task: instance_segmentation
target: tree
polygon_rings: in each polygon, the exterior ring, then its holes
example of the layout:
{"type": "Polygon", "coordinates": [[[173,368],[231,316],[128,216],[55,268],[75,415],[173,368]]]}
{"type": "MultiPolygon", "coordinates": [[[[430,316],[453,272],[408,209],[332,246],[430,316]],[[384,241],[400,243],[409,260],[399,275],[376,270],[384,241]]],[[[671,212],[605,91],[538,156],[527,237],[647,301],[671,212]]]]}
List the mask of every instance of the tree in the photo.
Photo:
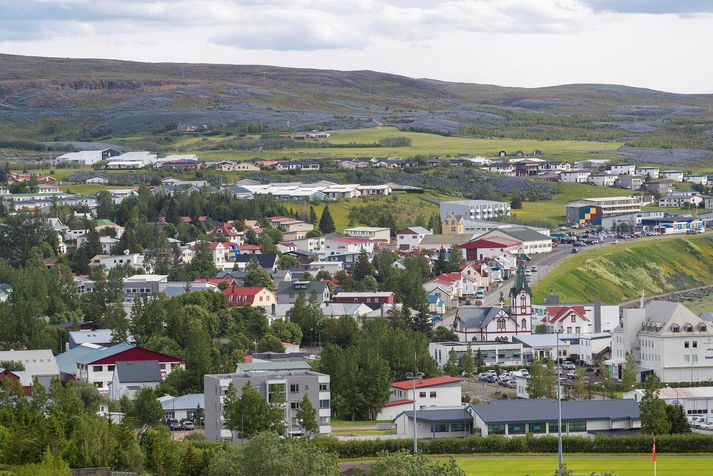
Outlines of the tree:
{"type": "Polygon", "coordinates": [[[271,326],[271,333],[282,342],[286,342],[298,344],[302,341],[302,332],[299,326],[293,322],[288,322],[281,320],[275,320],[271,326]]]}
{"type": "Polygon", "coordinates": [[[203,387],[203,375],[210,373],[212,361],[211,352],[212,345],[210,337],[203,324],[198,319],[192,319],[189,323],[188,327],[190,336],[184,360],[188,377],[188,383],[191,389],[201,393],[203,387]]]}
{"type": "Polygon", "coordinates": [[[150,387],[143,387],[136,393],[136,397],[133,406],[133,415],[140,424],[155,425],[163,418],[164,414],[163,409],[160,403],[157,399],[156,391],[150,387]]]}
{"type": "Polygon", "coordinates": [[[587,385],[584,380],[583,371],[580,367],[576,372],[576,376],[572,385],[572,397],[577,400],[586,398],[588,396],[588,392],[587,385]]]}
{"type": "Polygon", "coordinates": [[[623,367],[622,378],[622,383],[623,391],[626,392],[631,390],[635,387],[636,383],[636,379],[638,371],[638,367],[634,358],[633,353],[630,351],[625,354],[625,362],[623,367]]]}
{"type": "Polygon", "coordinates": [[[449,250],[449,255],[447,261],[447,272],[458,272],[461,265],[465,263],[465,258],[461,249],[457,244],[453,244],[449,250]]]}
{"type": "Polygon", "coordinates": [[[556,377],[554,368],[551,361],[545,365],[538,357],[532,364],[529,369],[530,377],[528,384],[527,391],[530,398],[556,398],[556,377]]]}
{"type": "Polygon", "coordinates": [[[261,267],[256,257],[252,256],[248,262],[245,269],[246,274],[243,282],[245,287],[263,287],[273,291],[275,290],[275,284],[268,272],[261,267]]]}
{"type": "Polygon", "coordinates": [[[523,200],[522,196],[518,193],[517,193],[512,196],[511,203],[511,207],[513,210],[518,209],[522,209],[523,204],[523,200]]]}
{"type": "Polygon", "coordinates": [[[361,248],[357,257],[352,273],[353,278],[358,281],[362,281],[367,276],[373,277],[374,269],[371,263],[368,255],[365,249],[361,248]]]}
{"type": "Polygon", "coordinates": [[[461,366],[463,370],[463,375],[467,377],[471,377],[474,375],[475,371],[474,357],[472,348],[470,344],[468,344],[466,352],[463,357],[462,365],[461,366]]]}
{"type": "Polygon", "coordinates": [[[261,252],[267,254],[274,254],[278,252],[277,248],[269,234],[265,233],[260,237],[261,252]]]}
{"type": "Polygon", "coordinates": [[[258,342],[257,349],[258,347],[258,352],[268,352],[281,353],[285,352],[285,348],[280,339],[275,336],[270,334],[265,334],[258,342]]]}
{"type": "Polygon", "coordinates": [[[667,420],[668,419],[670,426],[670,433],[672,434],[691,433],[691,429],[685,411],[681,405],[676,404],[666,405],[667,420]]]}
{"type": "Polygon", "coordinates": [[[601,388],[604,394],[611,398],[615,397],[615,383],[612,376],[608,366],[601,361],[599,368],[601,388]]]}
{"type": "Polygon", "coordinates": [[[316,212],[313,206],[311,206],[310,205],[308,222],[314,225],[317,221],[317,217],[316,212]]]}
{"type": "Polygon", "coordinates": [[[398,452],[381,454],[372,464],[370,468],[369,474],[373,476],[403,476],[408,475],[431,476],[465,476],[465,471],[461,469],[453,458],[450,458],[448,462],[434,461],[422,454],[412,455],[406,451],[400,451],[398,452]]]}
{"type": "Polygon", "coordinates": [[[548,328],[546,324],[536,324],[534,328],[534,333],[537,334],[547,334],[548,332],[548,328]]]}
{"type": "Polygon", "coordinates": [[[317,421],[317,413],[308,396],[305,394],[296,413],[297,422],[307,435],[310,436],[319,433],[319,427],[317,421]]]}
{"type": "Polygon", "coordinates": [[[435,331],[431,334],[431,342],[451,342],[458,341],[456,334],[450,329],[444,326],[435,327],[435,331]]]}
{"type": "Polygon", "coordinates": [[[654,435],[670,433],[671,428],[671,424],[668,418],[667,409],[667,404],[659,398],[659,394],[661,386],[659,380],[655,375],[651,375],[646,379],[645,386],[645,391],[639,403],[641,423],[641,427],[644,432],[654,435]]]}
{"type": "Polygon", "coordinates": [[[279,434],[284,433],[285,427],[283,403],[273,397],[273,401],[269,402],[247,381],[239,397],[233,384],[229,385],[224,403],[225,426],[233,432],[237,432],[243,438],[249,438],[263,431],[269,431],[279,434]]]}
{"type": "Polygon", "coordinates": [[[328,206],[325,206],[319,221],[319,229],[323,234],[327,234],[334,233],[336,229],[333,219],[329,210],[328,206]]]}
{"type": "Polygon", "coordinates": [[[290,255],[282,254],[278,260],[278,268],[281,270],[287,270],[292,269],[299,268],[300,264],[298,259],[295,257],[290,255]]]}
{"type": "Polygon", "coordinates": [[[485,363],[483,355],[481,350],[479,346],[475,354],[474,361],[476,369],[476,371],[481,367],[485,365],[485,363]]]}
{"type": "Polygon", "coordinates": [[[458,362],[458,358],[454,348],[452,346],[448,353],[448,359],[446,363],[443,367],[443,371],[450,376],[458,376],[460,373],[460,367],[458,362]]]}

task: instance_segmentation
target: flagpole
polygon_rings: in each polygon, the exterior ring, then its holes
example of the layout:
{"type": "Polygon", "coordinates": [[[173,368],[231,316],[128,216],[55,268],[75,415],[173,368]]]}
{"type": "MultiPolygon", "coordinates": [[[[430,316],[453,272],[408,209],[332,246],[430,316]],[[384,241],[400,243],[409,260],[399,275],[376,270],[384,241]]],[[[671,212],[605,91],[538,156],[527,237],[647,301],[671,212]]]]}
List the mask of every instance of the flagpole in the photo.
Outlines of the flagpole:
{"type": "Polygon", "coordinates": [[[654,465],[654,476],[658,475],[657,474],[656,459],[656,445],[655,436],[654,438],[652,450],[652,458],[654,465]]]}

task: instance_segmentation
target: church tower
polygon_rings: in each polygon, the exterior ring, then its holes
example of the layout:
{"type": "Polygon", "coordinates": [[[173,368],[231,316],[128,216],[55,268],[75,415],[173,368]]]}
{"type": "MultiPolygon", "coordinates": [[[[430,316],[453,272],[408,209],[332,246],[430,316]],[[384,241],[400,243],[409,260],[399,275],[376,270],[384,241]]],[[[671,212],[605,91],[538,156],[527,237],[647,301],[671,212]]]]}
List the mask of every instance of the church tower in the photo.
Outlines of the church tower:
{"type": "Polygon", "coordinates": [[[532,309],[531,305],[532,295],[532,291],[526,277],[523,261],[519,259],[515,280],[510,292],[511,304],[511,316],[516,322],[518,326],[519,332],[532,332],[531,323],[532,309]]]}

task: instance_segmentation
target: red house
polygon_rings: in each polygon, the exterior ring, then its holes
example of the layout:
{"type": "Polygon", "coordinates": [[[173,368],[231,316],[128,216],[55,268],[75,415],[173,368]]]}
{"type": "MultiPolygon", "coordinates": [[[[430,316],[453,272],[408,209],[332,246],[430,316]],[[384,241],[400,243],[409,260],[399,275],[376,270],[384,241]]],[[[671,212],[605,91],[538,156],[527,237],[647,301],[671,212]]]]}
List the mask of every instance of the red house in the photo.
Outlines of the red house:
{"type": "Polygon", "coordinates": [[[23,395],[28,396],[32,395],[32,385],[33,383],[29,372],[17,372],[6,369],[0,368],[0,388],[6,391],[10,391],[15,385],[19,385],[23,391],[23,395]]]}
{"type": "Polygon", "coordinates": [[[332,297],[332,302],[341,303],[362,303],[367,304],[371,303],[394,304],[395,296],[393,292],[339,292],[332,297]]]}
{"type": "Polygon", "coordinates": [[[460,248],[465,250],[466,256],[466,260],[471,261],[480,261],[485,259],[497,257],[505,252],[516,253],[523,243],[511,239],[500,237],[491,237],[486,239],[476,239],[461,245],[460,248]]]}

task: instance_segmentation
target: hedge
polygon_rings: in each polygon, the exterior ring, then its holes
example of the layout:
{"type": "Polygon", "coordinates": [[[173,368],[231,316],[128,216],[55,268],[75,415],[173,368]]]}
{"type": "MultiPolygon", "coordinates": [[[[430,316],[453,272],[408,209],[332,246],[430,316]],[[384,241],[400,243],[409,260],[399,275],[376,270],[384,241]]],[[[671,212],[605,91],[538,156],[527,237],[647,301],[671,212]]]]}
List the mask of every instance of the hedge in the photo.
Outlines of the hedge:
{"type": "MultiPolygon", "coordinates": [[[[426,454],[520,453],[557,453],[557,436],[533,436],[529,435],[522,437],[486,436],[471,436],[462,438],[421,439],[418,444],[419,451],[426,454]]],[[[629,436],[597,436],[593,438],[584,436],[563,436],[563,451],[567,453],[647,453],[651,451],[652,437],[648,435],[633,435],[629,436]]],[[[341,441],[330,437],[319,437],[315,440],[319,446],[328,451],[338,453],[340,457],[354,458],[359,457],[371,457],[382,451],[391,452],[412,449],[413,440],[408,439],[358,440],[341,441]]],[[[713,453],[713,435],[693,434],[661,435],[656,437],[657,453],[713,453]]]]}

